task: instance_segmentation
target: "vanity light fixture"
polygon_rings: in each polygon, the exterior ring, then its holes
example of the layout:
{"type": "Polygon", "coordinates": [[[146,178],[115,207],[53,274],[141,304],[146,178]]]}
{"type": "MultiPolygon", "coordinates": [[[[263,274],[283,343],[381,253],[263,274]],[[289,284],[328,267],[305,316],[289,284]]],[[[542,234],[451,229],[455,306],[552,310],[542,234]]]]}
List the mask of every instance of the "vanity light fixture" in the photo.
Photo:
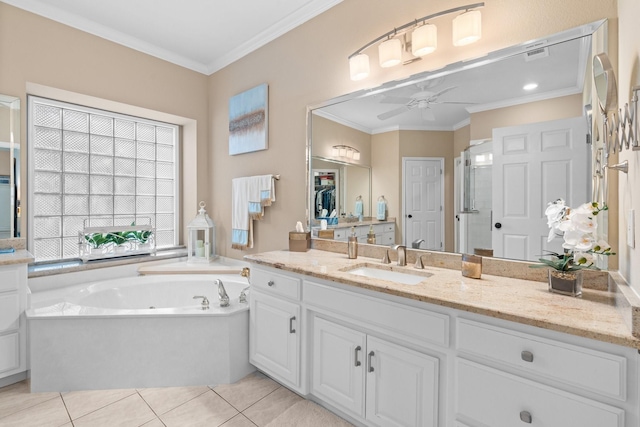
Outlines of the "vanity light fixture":
{"type": "Polygon", "coordinates": [[[332,157],[341,157],[356,160],[360,160],[360,151],[350,146],[344,145],[336,145],[332,147],[332,157]]]}
{"type": "Polygon", "coordinates": [[[414,20],[392,30],[373,40],[349,56],[350,78],[355,81],[365,79],[369,74],[369,56],[363,52],[372,46],[379,43],[378,48],[379,63],[382,68],[392,67],[402,63],[402,54],[403,48],[415,57],[404,63],[410,63],[436,50],[437,46],[437,30],[436,25],[426,22],[441,16],[462,11],[463,13],[455,17],[452,22],[453,32],[453,46],[462,46],[473,43],[481,38],[481,13],[477,9],[484,6],[484,2],[457,7],[439,12],[414,20]]]}

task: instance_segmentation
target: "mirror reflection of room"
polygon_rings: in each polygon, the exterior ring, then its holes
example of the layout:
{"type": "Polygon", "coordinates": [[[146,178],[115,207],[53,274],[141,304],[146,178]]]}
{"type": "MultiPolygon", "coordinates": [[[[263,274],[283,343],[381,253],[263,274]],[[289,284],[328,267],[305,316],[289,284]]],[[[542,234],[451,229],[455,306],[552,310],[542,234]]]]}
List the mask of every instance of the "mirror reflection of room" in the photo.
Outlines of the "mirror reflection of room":
{"type": "Polygon", "coordinates": [[[20,237],[20,120],[20,100],[15,97],[0,94],[0,239],[20,237]]]}

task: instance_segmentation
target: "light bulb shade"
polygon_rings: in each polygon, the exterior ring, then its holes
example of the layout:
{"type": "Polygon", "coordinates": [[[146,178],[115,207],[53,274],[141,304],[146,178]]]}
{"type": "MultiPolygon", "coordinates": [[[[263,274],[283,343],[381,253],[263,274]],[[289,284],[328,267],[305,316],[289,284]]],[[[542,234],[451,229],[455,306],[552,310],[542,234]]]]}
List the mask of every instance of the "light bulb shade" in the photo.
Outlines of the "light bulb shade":
{"type": "Polygon", "coordinates": [[[453,21],[453,46],[463,46],[475,42],[481,38],[481,13],[477,10],[472,10],[457,16],[453,21]]]}
{"type": "Polygon", "coordinates": [[[340,147],[339,150],[339,156],[341,157],[345,157],[347,152],[347,151],[346,147],[340,147]]]}
{"type": "Polygon", "coordinates": [[[360,160],[360,153],[359,151],[355,151],[353,155],[353,159],[356,160],[360,160]]]}
{"type": "Polygon", "coordinates": [[[332,149],[331,155],[334,157],[337,157],[339,154],[339,150],[337,146],[334,146],[332,149]]]}
{"type": "Polygon", "coordinates": [[[368,55],[362,53],[349,58],[350,74],[351,80],[355,81],[365,79],[369,74],[370,69],[369,66],[369,59],[368,55]]]}
{"type": "Polygon", "coordinates": [[[437,29],[435,25],[431,24],[426,24],[415,29],[412,33],[412,52],[414,56],[419,56],[421,57],[431,53],[437,48],[437,29]]]}
{"type": "Polygon", "coordinates": [[[397,65],[401,62],[402,58],[402,42],[398,39],[392,38],[380,44],[378,48],[379,56],[379,60],[380,66],[384,68],[391,67],[397,65]]]}

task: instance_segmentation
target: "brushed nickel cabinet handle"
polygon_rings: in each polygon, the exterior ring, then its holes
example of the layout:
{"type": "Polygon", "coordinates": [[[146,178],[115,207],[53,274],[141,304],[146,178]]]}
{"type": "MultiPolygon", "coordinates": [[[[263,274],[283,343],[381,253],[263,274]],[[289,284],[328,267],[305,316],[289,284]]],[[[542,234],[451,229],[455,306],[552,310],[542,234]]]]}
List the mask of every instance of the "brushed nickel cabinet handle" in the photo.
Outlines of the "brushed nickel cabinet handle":
{"type": "Polygon", "coordinates": [[[293,327],[293,321],[295,321],[296,317],[294,316],[293,315],[290,319],[289,323],[289,327],[290,331],[288,331],[292,334],[296,332],[295,328],[294,330],[293,327]]]}
{"type": "Polygon", "coordinates": [[[534,358],[534,356],[532,352],[528,351],[522,351],[521,354],[521,359],[526,362],[533,362],[534,358]]]}
{"type": "Polygon", "coordinates": [[[520,419],[525,423],[531,424],[532,422],[532,415],[527,411],[521,411],[520,414],[520,419]]]}
{"type": "Polygon", "coordinates": [[[273,285],[275,284],[273,280],[269,280],[267,284],[269,287],[275,286],[273,285]]]}
{"type": "Polygon", "coordinates": [[[358,353],[361,349],[361,346],[357,346],[355,349],[354,354],[354,363],[356,367],[361,366],[361,362],[358,359],[358,353]]]}
{"type": "Polygon", "coordinates": [[[368,354],[368,372],[374,372],[374,368],[372,364],[372,358],[375,354],[374,351],[370,351],[368,354]]]}

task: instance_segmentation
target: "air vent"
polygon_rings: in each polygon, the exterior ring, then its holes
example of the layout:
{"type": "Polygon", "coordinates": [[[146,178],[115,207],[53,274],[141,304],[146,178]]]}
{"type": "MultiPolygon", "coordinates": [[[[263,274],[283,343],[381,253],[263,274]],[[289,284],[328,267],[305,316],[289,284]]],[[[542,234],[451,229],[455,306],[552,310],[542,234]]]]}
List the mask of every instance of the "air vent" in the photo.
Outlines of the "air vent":
{"type": "Polygon", "coordinates": [[[525,52],[525,59],[526,61],[530,61],[542,58],[549,56],[549,52],[548,47],[543,47],[545,48],[539,48],[535,49],[525,52]]]}

